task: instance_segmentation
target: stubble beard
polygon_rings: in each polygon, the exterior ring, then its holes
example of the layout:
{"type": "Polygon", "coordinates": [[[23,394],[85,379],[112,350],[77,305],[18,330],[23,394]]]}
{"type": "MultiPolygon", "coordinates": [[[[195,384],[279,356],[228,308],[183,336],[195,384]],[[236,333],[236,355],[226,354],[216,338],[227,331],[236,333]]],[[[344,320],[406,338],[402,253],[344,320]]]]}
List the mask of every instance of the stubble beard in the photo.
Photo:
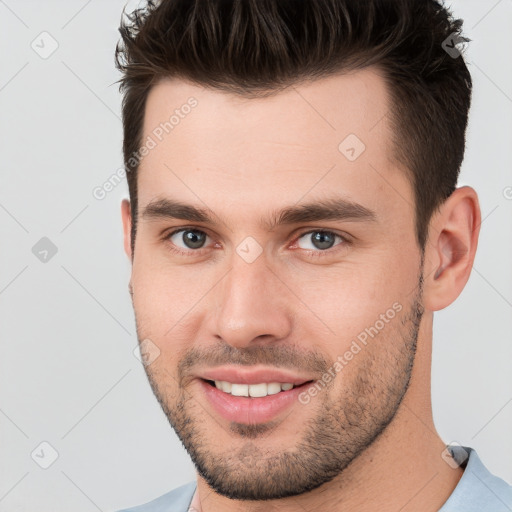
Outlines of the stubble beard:
{"type": "MultiPolygon", "coordinates": [[[[273,500],[302,494],[330,481],[339,475],[382,434],[394,417],[408,388],[413,368],[420,323],[423,314],[422,297],[422,282],[420,277],[419,290],[407,310],[396,316],[382,332],[356,355],[342,372],[343,387],[334,395],[334,389],[320,391],[316,399],[301,407],[315,406],[315,415],[298,424],[304,426],[300,439],[292,447],[271,451],[265,448],[265,436],[271,436],[275,426],[270,424],[248,425],[236,423],[229,425],[234,440],[231,446],[219,447],[215,438],[215,428],[222,428],[186,390],[176,385],[176,381],[168,371],[146,367],[148,378],[154,393],[169,421],[191,458],[199,474],[215,492],[231,499],[244,500],[273,500]]],[[[282,447],[288,440],[283,439],[282,447]]]]}

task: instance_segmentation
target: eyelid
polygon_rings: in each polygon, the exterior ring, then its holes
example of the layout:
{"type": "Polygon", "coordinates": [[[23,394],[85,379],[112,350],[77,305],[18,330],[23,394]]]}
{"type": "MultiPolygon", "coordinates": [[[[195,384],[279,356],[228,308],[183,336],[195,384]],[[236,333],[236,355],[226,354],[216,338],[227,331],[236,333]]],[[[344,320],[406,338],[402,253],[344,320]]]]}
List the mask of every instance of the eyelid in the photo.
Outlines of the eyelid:
{"type": "Polygon", "coordinates": [[[204,233],[211,238],[210,234],[209,234],[208,230],[202,227],[194,226],[179,226],[181,227],[176,227],[164,230],[162,234],[162,238],[167,239],[174,235],[175,234],[181,231],[198,231],[204,233]]]}

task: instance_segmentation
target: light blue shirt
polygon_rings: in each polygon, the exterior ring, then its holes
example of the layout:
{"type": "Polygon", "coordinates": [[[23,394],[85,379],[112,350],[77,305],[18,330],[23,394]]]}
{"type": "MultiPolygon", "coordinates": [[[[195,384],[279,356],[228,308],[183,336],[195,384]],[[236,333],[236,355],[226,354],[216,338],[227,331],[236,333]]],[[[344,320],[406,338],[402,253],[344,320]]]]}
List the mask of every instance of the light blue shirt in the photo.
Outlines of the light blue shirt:
{"type": "MultiPolygon", "coordinates": [[[[452,449],[455,460],[466,451],[469,455],[464,472],[458,484],[449,498],[438,512],[512,512],[512,487],[504,481],[490,473],[483,464],[474,450],[470,448],[453,446],[452,449]]],[[[196,482],[194,481],[171,491],[148,503],[132,508],[119,511],[120,512],[187,512],[196,489],[196,482]]]]}

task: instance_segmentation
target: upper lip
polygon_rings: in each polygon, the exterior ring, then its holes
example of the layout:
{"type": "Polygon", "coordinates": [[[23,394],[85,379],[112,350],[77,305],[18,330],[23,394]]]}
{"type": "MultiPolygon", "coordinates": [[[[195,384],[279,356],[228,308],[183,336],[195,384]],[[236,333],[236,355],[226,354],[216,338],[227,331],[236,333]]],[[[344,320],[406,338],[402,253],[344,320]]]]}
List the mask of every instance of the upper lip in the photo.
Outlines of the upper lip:
{"type": "Polygon", "coordinates": [[[226,381],[232,383],[248,384],[269,383],[277,382],[278,383],[291,383],[297,386],[314,379],[311,377],[298,375],[286,370],[271,368],[261,368],[232,367],[225,366],[215,368],[207,369],[201,372],[198,376],[203,379],[208,380],[226,381]]]}

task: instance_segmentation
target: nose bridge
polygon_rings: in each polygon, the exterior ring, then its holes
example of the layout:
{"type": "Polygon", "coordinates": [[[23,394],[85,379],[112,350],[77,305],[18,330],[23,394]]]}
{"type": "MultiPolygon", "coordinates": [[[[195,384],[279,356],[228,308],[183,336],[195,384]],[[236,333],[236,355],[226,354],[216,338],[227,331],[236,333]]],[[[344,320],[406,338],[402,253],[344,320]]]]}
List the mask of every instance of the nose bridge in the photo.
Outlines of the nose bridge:
{"type": "Polygon", "coordinates": [[[218,302],[216,310],[215,334],[222,338],[229,344],[241,346],[248,345],[257,337],[276,338],[282,338],[287,336],[291,327],[291,318],[288,314],[282,296],[281,284],[268,265],[264,254],[249,262],[235,252],[232,257],[231,269],[219,289],[218,302]]]}

